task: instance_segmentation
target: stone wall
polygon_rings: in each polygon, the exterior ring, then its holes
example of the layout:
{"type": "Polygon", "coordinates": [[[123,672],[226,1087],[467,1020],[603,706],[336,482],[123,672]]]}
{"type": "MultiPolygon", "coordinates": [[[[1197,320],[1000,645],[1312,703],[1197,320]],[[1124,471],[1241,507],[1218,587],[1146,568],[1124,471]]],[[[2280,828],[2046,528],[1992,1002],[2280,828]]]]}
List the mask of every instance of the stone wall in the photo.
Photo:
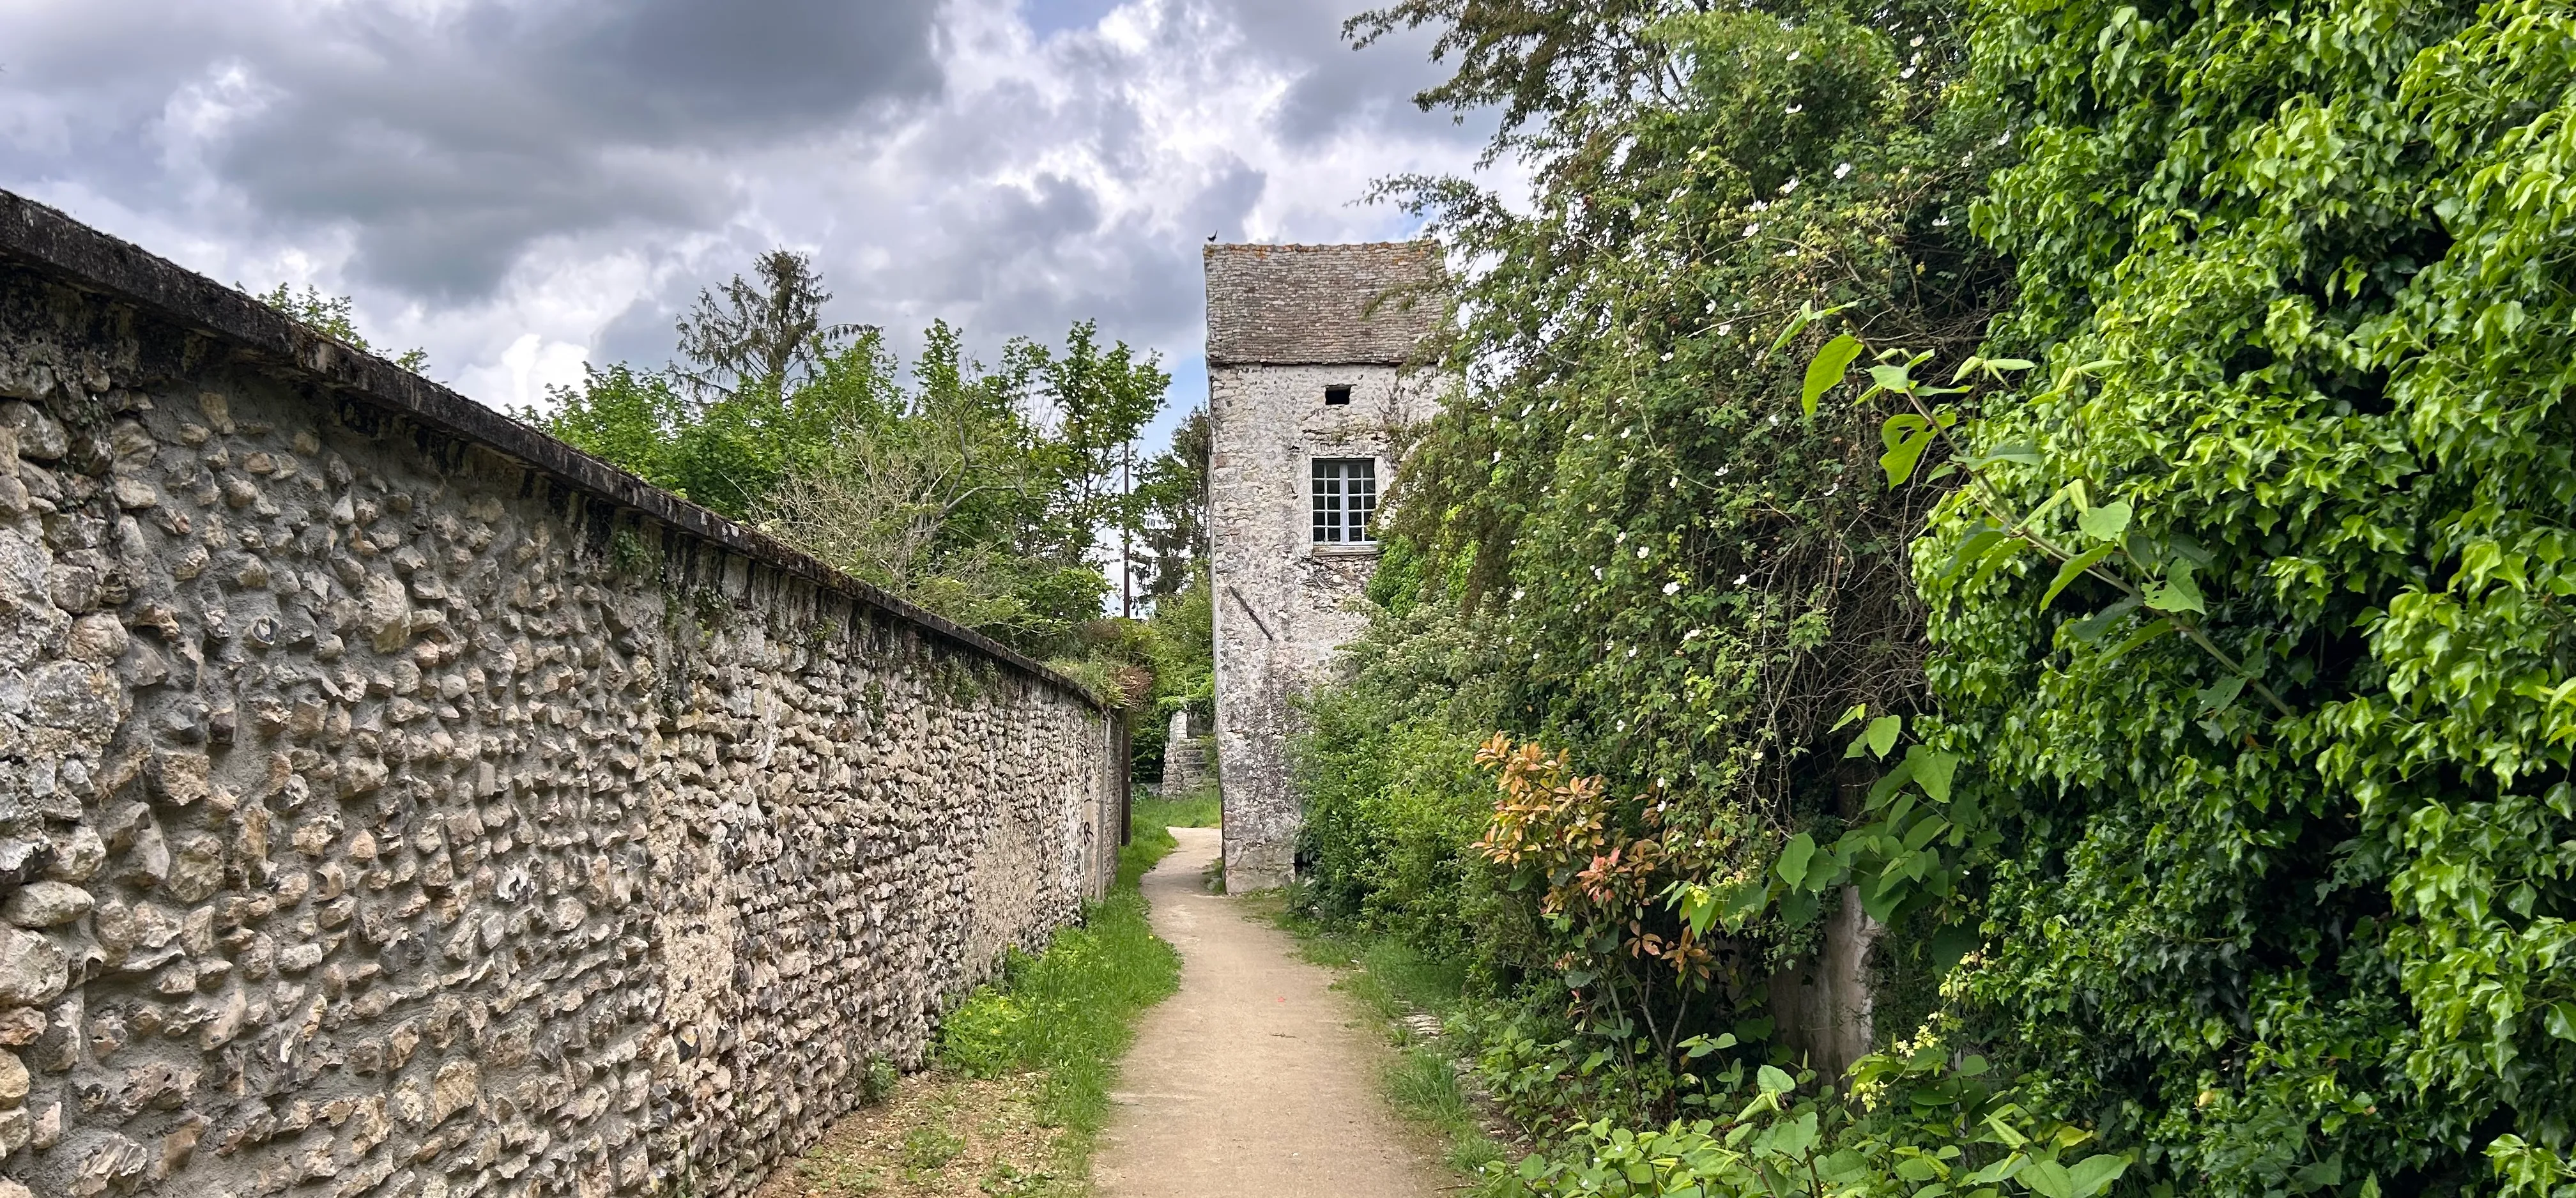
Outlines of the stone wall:
{"type": "Polygon", "coordinates": [[[859,1101],[870,1058],[920,1063],[935,1019],[1013,947],[1035,948],[1111,881],[1119,823],[1118,727],[1066,680],[387,365],[289,324],[237,294],[0,192],[0,1179],[0,1197],[106,1194],[378,1196],[740,1194],[859,1101]]]}

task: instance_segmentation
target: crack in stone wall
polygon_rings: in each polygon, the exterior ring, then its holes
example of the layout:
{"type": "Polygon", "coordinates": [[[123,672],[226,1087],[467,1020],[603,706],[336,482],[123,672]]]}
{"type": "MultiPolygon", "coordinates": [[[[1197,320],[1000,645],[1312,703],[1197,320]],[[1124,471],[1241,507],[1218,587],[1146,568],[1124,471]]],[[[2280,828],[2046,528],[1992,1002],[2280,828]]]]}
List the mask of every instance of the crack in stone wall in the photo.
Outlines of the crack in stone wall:
{"type": "Polygon", "coordinates": [[[1067,685],[815,576],[820,568],[720,545],[147,304],[0,258],[0,1195],[380,1196],[741,1194],[858,1101],[870,1057],[921,1064],[936,1019],[1014,948],[1035,949],[1106,887],[1115,865],[1119,792],[1112,721],[1067,685]]]}

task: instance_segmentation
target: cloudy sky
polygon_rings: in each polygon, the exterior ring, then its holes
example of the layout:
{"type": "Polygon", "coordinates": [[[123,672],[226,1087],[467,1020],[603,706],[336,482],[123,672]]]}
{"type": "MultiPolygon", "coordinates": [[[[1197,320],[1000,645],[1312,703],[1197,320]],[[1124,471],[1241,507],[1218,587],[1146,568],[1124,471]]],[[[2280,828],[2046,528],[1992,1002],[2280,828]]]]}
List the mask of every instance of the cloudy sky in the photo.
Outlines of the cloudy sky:
{"type": "Polygon", "coordinates": [[[961,324],[979,349],[1016,334],[1056,339],[1073,319],[1098,318],[1105,334],[1159,350],[1176,376],[1172,413],[1204,399],[1199,248],[1206,240],[1335,241],[1403,237],[1413,226],[1400,211],[1359,204],[1374,177],[1470,167],[1487,128],[1415,111],[1408,97],[1438,76],[1420,37],[1353,52],[1338,27],[1361,0],[147,0],[0,0],[0,183],[216,278],[264,289],[282,281],[355,297],[361,329],[382,347],[426,347],[434,376],[496,407],[532,402],[591,362],[666,360],[678,310],[772,245],[811,251],[836,297],[834,318],[884,325],[906,349],[933,316],[961,324]]]}

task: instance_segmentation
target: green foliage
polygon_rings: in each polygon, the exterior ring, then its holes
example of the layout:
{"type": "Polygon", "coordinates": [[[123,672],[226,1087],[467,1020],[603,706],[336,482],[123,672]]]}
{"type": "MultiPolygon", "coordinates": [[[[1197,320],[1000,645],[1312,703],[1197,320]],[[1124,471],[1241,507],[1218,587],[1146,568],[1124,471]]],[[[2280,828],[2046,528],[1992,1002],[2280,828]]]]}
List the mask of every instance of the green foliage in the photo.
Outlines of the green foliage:
{"type": "Polygon", "coordinates": [[[1135,492],[1142,519],[1142,546],[1149,573],[1145,593],[1158,601],[1178,594],[1189,585],[1193,571],[1203,568],[1210,554],[1206,516],[1211,430],[1206,409],[1193,409],[1174,430],[1171,448],[1145,465],[1135,492]]]}
{"type": "MultiPolygon", "coordinates": [[[[338,340],[364,353],[379,353],[355,326],[353,298],[346,296],[326,296],[308,283],[300,294],[283,282],[270,291],[252,294],[253,298],[313,330],[338,340]]],[[[424,372],[428,367],[427,351],[416,347],[396,354],[390,360],[400,368],[416,373],[424,372]]]]}
{"type": "Polygon", "coordinates": [[[2576,158],[2576,23],[2558,3],[2351,3],[2163,9],[2083,1],[1982,6],[1974,29],[1979,68],[2017,108],[2025,162],[2000,174],[1977,228],[2019,261],[2020,305],[1996,345],[2046,351],[2043,380],[1987,412],[1970,445],[2029,451],[1986,470],[2001,506],[2027,514],[2079,486],[2096,515],[2048,512],[2050,536],[2114,537],[2120,571],[2073,570],[2032,551],[1956,572],[1995,521],[1968,491],[1953,495],[1919,557],[1946,725],[1932,740],[1969,760],[1959,792],[2006,822],[2003,846],[1984,882],[1985,946],[1966,993],[2044,1101],[2145,1147],[2155,1176],[2210,1194],[2539,1192],[2567,1184],[2576,1071],[2566,920],[2576,913],[2576,800],[2569,797],[2567,512],[2576,500],[2576,442],[2564,413],[2576,300],[2564,252],[2576,158]]]}
{"type": "Polygon", "coordinates": [[[1938,491],[1887,492],[1873,429],[1846,408],[1804,420],[1795,404],[1809,349],[1770,340],[1792,313],[1849,308],[1873,331],[1965,351],[1978,338],[2004,273],[1967,235],[1964,190],[1995,158],[1990,118],[1945,102],[1961,51],[1942,6],[1806,4],[1701,12],[1695,6],[1421,3],[1366,20],[1448,22],[1463,72],[1438,99],[1532,97],[1529,119],[1499,147],[1520,151],[1540,184],[1534,208],[1511,207],[1454,180],[1399,183],[1475,268],[1459,286],[1465,324],[1447,359],[1465,380],[1404,461],[1386,562],[1370,594],[1385,614],[1355,654],[1351,683],[1319,701],[1301,775],[1309,797],[1306,856],[1323,910],[1465,946],[1481,974],[1521,1003],[1528,1059],[1496,1065],[1561,1100],[1574,1063],[1604,1052],[1603,1096],[1633,1082],[1622,1117],[1664,1119],[1689,1091],[1662,1057],[1696,1034],[1754,1030],[1770,973],[1806,948],[1835,892],[1829,870],[1799,871],[1794,900],[1718,927],[1671,902],[1676,881],[1766,892],[1775,856],[1799,834],[1830,845],[1870,772],[1844,760],[1831,721],[1856,703],[1898,717],[1921,711],[1920,613],[1905,553],[1938,491]],[[1495,730],[1571,751],[1573,772],[1606,779],[1573,813],[1535,825],[1538,855],[1490,869],[1467,852],[1496,810],[1469,770],[1475,745],[1495,730]]]}
{"type": "Polygon", "coordinates": [[[998,981],[981,987],[941,1022],[937,1050],[942,1065],[979,1078],[1035,1069],[1046,1075],[1037,1106],[1042,1120],[1072,1129],[1080,1155],[1105,1121],[1110,1107],[1108,1088],[1133,1034],[1137,1014],[1177,989],[1179,960],[1172,948],[1151,934],[1139,878],[1178,843],[1160,824],[1139,820],[1121,858],[1117,881],[1109,898],[1089,907],[1080,926],[1061,929],[1043,954],[1011,954],[998,981]]]}
{"type": "MultiPolygon", "coordinates": [[[[1516,921],[1500,924],[1475,916],[1482,899],[1468,887],[1479,875],[1471,848],[1490,814],[1492,789],[1473,764],[1481,729],[1491,727],[1503,678],[1497,652],[1453,606],[1422,603],[1401,616],[1378,609],[1365,636],[1349,650],[1350,680],[1316,694],[1307,705],[1307,731],[1295,747],[1294,770],[1306,804],[1300,850],[1303,906],[1327,920],[1396,936],[1419,949],[1464,954],[1479,935],[1508,936],[1516,921]]],[[[1536,964],[1539,947],[1510,948],[1490,939],[1473,952],[1491,963],[1536,964]]],[[[1396,570],[1409,551],[1399,542],[1390,544],[1383,572],[1396,570]]]]}
{"type": "MultiPolygon", "coordinates": [[[[1665,825],[1751,831],[1692,863],[1671,917],[1699,931],[1800,949],[1794,929],[1845,881],[1875,913],[1936,932],[1893,951],[1960,957],[1943,1017],[2016,1078],[2015,1108],[2092,1127],[2118,1151],[2040,1168],[2038,1156],[1906,1108],[1819,1096],[1645,1134],[1589,1123],[1529,1183],[1555,1192],[1784,1192],[1791,1162],[1839,1189],[1957,1188],[1949,1161],[2007,1147],[2032,1161],[1979,1182],[2038,1193],[2565,1193],[2576,1186],[2576,437],[2562,404],[2576,362],[2576,21],[2561,3],[2136,6],[2119,0],[1981,0],[1962,23],[1930,8],[1731,10],[1660,22],[1657,6],[1417,1],[1362,18],[1362,31],[1440,23],[1462,71],[1435,101],[1504,100],[1541,198],[1521,216],[1455,185],[1417,184],[1470,261],[1469,321],[1453,360],[1472,381],[1408,461],[1395,524],[1427,560],[1388,564],[1443,627],[1503,649],[1491,725],[1567,747],[1606,778],[1604,845],[1665,825]],[[2011,256],[2013,307],[1989,329],[1997,291],[1986,250],[2011,256]],[[1864,404],[1825,402],[1856,371],[1864,404]],[[1910,647],[1926,623],[1928,696],[1910,647]]],[[[1524,1019],[1489,1038],[1487,1073],[1537,1111],[1595,1064],[1622,1071],[1600,1031],[1524,1019]]],[[[1373,794],[1392,745],[1357,722],[1319,735],[1333,778],[1309,784],[1358,830],[1335,877],[1368,878],[1400,817],[1369,812],[1334,789],[1373,794]]],[[[1363,647],[1358,699],[1380,726],[1457,734],[1460,704],[1391,687],[1367,663],[1402,659],[1404,635],[1363,647]]],[[[1639,1058],[1622,1079],[1639,1092],[1691,1096],[1666,1065],[1639,1058]]],[[[1509,902],[1476,912],[1489,965],[1509,902]]]]}
{"type": "Polygon", "coordinates": [[[1153,823],[1168,828],[1211,828],[1221,826],[1221,800],[1215,788],[1211,787],[1177,797],[1158,798],[1140,793],[1133,800],[1133,817],[1138,824],[1153,823]]]}
{"type": "Polygon", "coordinates": [[[1162,403],[1169,377],[1121,341],[1104,345],[1091,321],[1072,325],[1061,350],[1014,338],[991,369],[969,356],[957,329],[934,322],[909,380],[875,327],[823,324],[819,309],[830,298],[801,256],[779,250],[760,259],[757,284],[739,278],[700,299],[681,327],[681,362],[664,371],[590,368],[582,387],[555,389],[549,411],[519,414],[549,433],[692,501],[795,542],[831,565],[1032,655],[1047,657],[1085,653],[1084,624],[1096,616],[1108,584],[1092,558],[1101,531],[1138,531],[1161,491],[1120,489],[1129,444],[1162,403]]]}

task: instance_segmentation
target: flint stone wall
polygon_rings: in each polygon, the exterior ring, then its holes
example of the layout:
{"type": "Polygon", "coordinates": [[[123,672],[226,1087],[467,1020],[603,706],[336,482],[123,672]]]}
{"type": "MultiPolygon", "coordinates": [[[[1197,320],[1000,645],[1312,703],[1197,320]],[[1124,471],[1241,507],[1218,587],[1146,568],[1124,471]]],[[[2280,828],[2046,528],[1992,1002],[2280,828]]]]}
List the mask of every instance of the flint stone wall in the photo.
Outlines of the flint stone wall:
{"type": "Polygon", "coordinates": [[[1120,800],[1115,725],[1066,681],[392,368],[297,328],[215,285],[0,192],[0,1179],[0,1197],[109,1194],[378,1196],[740,1194],[860,1100],[870,1057],[920,1063],[935,1019],[1013,946],[1036,948],[1112,877],[1120,800]]]}

